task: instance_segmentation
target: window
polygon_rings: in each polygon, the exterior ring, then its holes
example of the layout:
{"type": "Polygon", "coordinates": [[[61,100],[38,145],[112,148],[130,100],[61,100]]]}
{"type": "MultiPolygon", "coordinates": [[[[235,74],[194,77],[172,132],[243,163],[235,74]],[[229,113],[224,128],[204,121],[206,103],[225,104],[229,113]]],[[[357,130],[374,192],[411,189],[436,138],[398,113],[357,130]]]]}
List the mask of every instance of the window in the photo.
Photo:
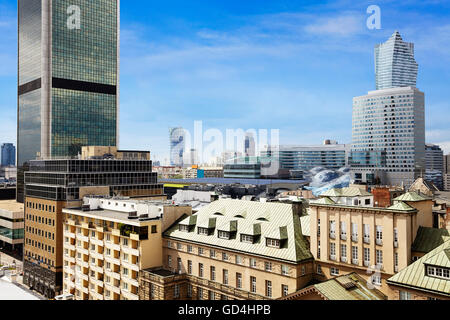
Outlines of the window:
{"type": "Polygon", "coordinates": [[[382,226],[376,226],[376,243],[377,245],[381,245],[382,243],[382,226]]]}
{"type": "Polygon", "coordinates": [[[330,243],[330,260],[336,260],[336,244],[334,243],[330,243]]]}
{"type": "Polygon", "coordinates": [[[178,272],[181,273],[182,271],[182,262],[181,258],[177,258],[177,260],[178,272]]]}
{"type": "Polygon", "coordinates": [[[128,246],[129,244],[129,242],[127,238],[124,238],[123,240],[123,244],[124,246],[128,246]]]}
{"type": "Polygon", "coordinates": [[[370,248],[364,248],[364,264],[365,266],[369,266],[370,264],[370,248]]]}
{"type": "Polygon", "coordinates": [[[129,255],[125,253],[123,253],[123,259],[124,261],[128,261],[129,257],[129,255]]]}
{"type": "Polygon", "coordinates": [[[201,235],[209,235],[209,231],[208,228],[204,228],[198,227],[198,234],[201,235]]]}
{"type": "Polygon", "coordinates": [[[211,266],[210,269],[210,279],[211,281],[215,281],[216,279],[215,267],[213,266],[211,266]]]}
{"type": "Polygon", "coordinates": [[[187,291],[187,295],[190,299],[192,296],[192,285],[190,284],[188,284],[187,291]]]}
{"type": "Polygon", "coordinates": [[[179,225],[179,231],[185,232],[189,232],[189,226],[187,225],[179,225]]]}
{"type": "Polygon", "coordinates": [[[383,254],[382,250],[376,250],[376,262],[377,266],[382,266],[383,262],[383,254]]]}
{"type": "Polygon", "coordinates": [[[181,243],[177,243],[177,250],[181,251],[182,249],[182,244],[181,243]]]}
{"type": "Polygon", "coordinates": [[[394,247],[398,247],[398,229],[396,228],[394,228],[394,247]]]}
{"type": "Polygon", "coordinates": [[[218,231],[218,236],[220,239],[224,239],[229,240],[230,238],[230,233],[228,232],[222,231],[218,231]]]}
{"type": "Polygon", "coordinates": [[[301,274],[303,277],[306,273],[306,267],[303,265],[301,268],[301,274]]]}
{"type": "Polygon", "coordinates": [[[254,242],[254,237],[250,235],[241,234],[241,242],[246,243],[248,243],[253,244],[254,242]]]}
{"type": "Polygon", "coordinates": [[[203,288],[199,287],[198,290],[198,298],[199,300],[203,300],[203,288]]]}
{"type": "Polygon", "coordinates": [[[287,275],[285,276],[289,275],[289,267],[286,265],[281,265],[281,274],[283,275],[287,275]]]}
{"type": "Polygon", "coordinates": [[[450,269],[438,267],[431,266],[427,266],[427,275],[433,277],[445,279],[447,280],[450,279],[450,269]]]}
{"type": "Polygon", "coordinates": [[[251,276],[250,279],[250,288],[252,293],[256,293],[256,277],[251,276]]]}
{"type": "Polygon", "coordinates": [[[340,245],[340,249],[341,261],[343,262],[347,262],[347,246],[346,244],[342,244],[340,245]]]}
{"type": "Polygon", "coordinates": [[[188,260],[188,274],[191,275],[192,273],[192,261],[190,260],[188,260]]]}
{"type": "Polygon", "coordinates": [[[266,241],[266,245],[267,247],[280,248],[280,240],[267,238],[266,241]]]}
{"type": "Polygon", "coordinates": [[[266,296],[268,297],[272,297],[272,282],[268,280],[266,280],[266,296]]]}
{"type": "Polygon", "coordinates": [[[270,262],[265,262],[265,271],[270,271],[268,272],[272,271],[272,263],[270,262]]]}
{"type": "Polygon", "coordinates": [[[242,256],[236,255],[236,264],[242,265],[243,264],[243,260],[242,256]]]}
{"type": "Polygon", "coordinates": [[[286,285],[282,285],[282,294],[283,296],[287,296],[289,291],[288,290],[288,286],[286,285]]]}
{"type": "Polygon", "coordinates": [[[210,258],[215,258],[216,255],[216,251],[211,249],[210,252],[210,258]]]}
{"type": "Polygon", "coordinates": [[[338,276],[339,274],[339,270],[337,268],[333,267],[330,269],[330,274],[333,276],[338,276]]]}
{"type": "Polygon", "coordinates": [[[318,219],[317,228],[317,236],[320,237],[320,219],[318,219]]]}
{"type": "Polygon", "coordinates": [[[330,237],[331,239],[335,239],[336,235],[335,236],[336,228],[335,221],[330,220],[332,221],[328,222],[330,223],[330,237]]]}
{"type": "Polygon", "coordinates": [[[198,255],[203,255],[204,253],[204,249],[202,247],[198,247],[198,255]]]}
{"type": "Polygon", "coordinates": [[[358,240],[358,225],[355,223],[350,224],[352,225],[352,241],[357,242],[358,240]]]}
{"type": "Polygon", "coordinates": [[[215,300],[215,295],[213,291],[208,291],[208,294],[209,300],[215,300]]]}
{"type": "Polygon", "coordinates": [[[204,273],[203,272],[203,264],[201,263],[199,263],[199,277],[203,278],[204,273]]]}
{"type": "Polygon", "coordinates": [[[222,260],[224,261],[228,261],[229,259],[229,257],[227,253],[223,252],[222,255],[222,260]]]}
{"type": "Polygon", "coordinates": [[[122,270],[123,274],[123,275],[128,276],[129,273],[127,268],[123,268],[123,272],[122,270]]]}
{"type": "Polygon", "coordinates": [[[251,268],[256,268],[256,259],[254,258],[250,258],[250,264],[249,264],[251,268]]]}
{"type": "Polygon", "coordinates": [[[187,245],[187,251],[188,253],[192,253],[193,252],[193,248],[192,245],[187,245]]]}
{"type": "Polygon", "coordinates": [[[356,246],[352,246],[352,263],[354,264],[358,264],[358,247],[356,246]]]}
{"type": "Polygon", "coordinates": [[[172,266],[172,257],[173,256],[169,255],[167,257],[168,261],[167,259],[168,263],[168,267],[171,268],[172,266]]]}
{"type": "Polygon", "coordinates": [[[348,239],[347,238],[347,235],[346,222],[342,221],[341,220],[340,227],[341,239],[344,240],[348,239]]]}
{"type": "Polygon", "coordinates": [[[368,224],[364,224],[364,242],[366,243],[370,243],[370,226],[368,224]]]}
{"type": "Polygon", "coordinates": [[[378,275],[374,274],[373,276],[372,274],[372,284],[379,286],[381,286],[382,282],[382,279],[380,275],[378,275]]]}
{"type": "Polygon", "coordinates": [[[400,291],[399,294],[399,300],[411,300],[411,294],[408,292],[404,291],[400,291]]]}
{"type": "Polygon", "coordinates": [[[223,272],[223,283],[224,285],[228,285],[228,270],[224,269],[223,272]]]}
{"type": "Polygon", "coordinates": [[[239,289],[243,288],[242,287],[242,274],[240,273],[236,273],[236,287],[239,289]]]}

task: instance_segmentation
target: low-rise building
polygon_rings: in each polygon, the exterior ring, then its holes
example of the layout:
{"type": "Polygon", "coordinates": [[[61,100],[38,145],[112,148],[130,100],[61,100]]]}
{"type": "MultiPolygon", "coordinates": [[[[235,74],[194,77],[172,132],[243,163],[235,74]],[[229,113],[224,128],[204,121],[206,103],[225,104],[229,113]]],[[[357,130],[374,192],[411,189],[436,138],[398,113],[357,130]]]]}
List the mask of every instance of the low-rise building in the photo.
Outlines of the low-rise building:
{"type": "Polygon", "coordinates": [[[387,282],[394,294],[393,299],[398,300],[450,300],[450,238],[442,244],[396,274],[388,279],[387,282]]]}
{"type": "Polygon", "coordinates": [[[315,285],[310,286],[299,291],[282,298],[280,300],[385,300],[388,298],[383,293],[375,288],[364,279],[356,273],[351,273],[349,274],[340,276],[315,285]]]}
{"type": "Polygon", "coordinates": [[[392,293],[386,284],[386,280],[407,266],[412,262],[411,248],[420,226],[427,227],[432,227],[432,200],[416,193],[411,192],[394,199],[394,205],[388,208],[380,208],[368,206],[339,204],[327,197],[323,197],[319,200],[310,202],[310,210],[311,220],[310,233],[311,251],[315,258],[316,270],[319,279],[324,280],[348,273],[355,272],[364,278],[369,280],[386,295],[391,297],[392,293]]]}
{"type": "Polygon", "coordinates": [[[24,205],[13,200],[4,200],[0,202],[0,246],[10,251],[16,252],[21,254],[23,248],[24,238],[24,205]]]}
{"type": "Polygon", "coordinates": [[[303,235],[298,213],[291,204],[257,202],[226,199],[222,199],[200,209],[197,213],[178,222],[164,233],[163,250],[163,266],[141,271],[141,291],[140,296],[141,300],[176,299],[213,300],[218,299],[259,300],[280,298],[307,286],[314,277],[313,258],[309,250],[307,241],[303,235]]]}
{"type": "Polygon", "coordinates": [[[162,265],[162,232],[182,216],[191,214],[191,208],[187,206],[176,206],[166,202],[146,201],[100,197],[84,197],[82,208],[63,209],[64,219],[64,228],[63,257],[64,262],[63,293],[68,294],[73,294],[77,300],[139,300],[139,274],[141,270],[162,265]]]}

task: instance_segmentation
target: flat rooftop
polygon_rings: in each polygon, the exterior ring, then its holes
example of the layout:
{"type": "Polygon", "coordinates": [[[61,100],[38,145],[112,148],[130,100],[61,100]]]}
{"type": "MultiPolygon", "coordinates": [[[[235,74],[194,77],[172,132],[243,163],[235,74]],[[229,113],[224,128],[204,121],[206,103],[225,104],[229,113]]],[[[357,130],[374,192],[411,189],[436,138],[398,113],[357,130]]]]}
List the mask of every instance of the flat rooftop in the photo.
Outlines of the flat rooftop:
{"type": "Polygon", "coordinates": [[[23,212],[24,210],[24,204],[20,203],[19,203],[15,200],[0,200],[0,210],[2,210],[14,212],[23,212]]]}
{"type": "Polygon", "coordinates": [[[42,300],[37,297],[29,292],[25,290],[13,283],[9,281],[6,276],[1,278],[0,279],[0,301],[7,300],[11,301],[12,300],[27,300],[25,301],[32,300],[42,300]]]}
{"type": "MultiPolygon", "coordinates": [[[[99,219],[117,222],[122,223],[120,222],[125,222],[130,225],[139,226],[147,221],[139,221],[139,219],[128,219],[128,213],[126,212],[117,211],[100,209],[88,211],[84,211],[80,208],[66,208],[62,210],[65,213],[83,216],[95,219],[99,219]]],[[[156,220],[160,217],[151,217],[150,214],[148,219],[156,220]]]]}
{"type": "Polygon", "coordinates": [[[250,185],[268,185],[291,184],[304,184],[308,183],[304,180],[292,180],[270,179],[246,179],[224,178],[197,178],[195,179],[160,179],[158,183],[171,184],[202,184],[229,185],[233,184],[250,185]]]}

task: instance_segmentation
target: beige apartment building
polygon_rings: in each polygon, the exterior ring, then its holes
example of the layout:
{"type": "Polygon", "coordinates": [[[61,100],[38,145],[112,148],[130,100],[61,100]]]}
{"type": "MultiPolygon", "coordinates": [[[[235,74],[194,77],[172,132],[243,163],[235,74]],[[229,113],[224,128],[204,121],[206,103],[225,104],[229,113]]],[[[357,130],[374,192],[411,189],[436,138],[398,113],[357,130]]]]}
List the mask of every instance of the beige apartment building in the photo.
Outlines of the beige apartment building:
{"type": "Polygon", "coordinates": [[[63,266],[63,293],[68,294],[73,294],[76,300],[139,300],[139,272],[144,269],[162,265],[162,231],[182,216],[191,214],[191,206],[175,206],[166,202],[148,201],[102,197],[85,197],[81,208],[63,209],[64,219],[63,266]]]}
{"type": "Polygon", "coordinates": [[[390,298],[395,295],[386,283],[386,280],[409,265],[412,261],[411,248],[420,226],[425,227],[432,227],[432,200],[414,192],[410,192],[394,199],[394,205],[387,208],[370,207],[368,198],[364,195],[364,202],[367,206],[356,205],[355,198],[347,204],[338,204],[329,197],[323,197],[319,200],[310,202],[310,214],[311,218],[310,233],[311,252],[315,258],[316,273],[323,280],[354,272],[366,279],[382,292],[390,298]]]}
{"type": "Polygon", "coordinates": [[[24,205],[13,200],[2,200],[0,203],[0,246],[5,247],[9,250],[14,251],[17,249],[21,250],[23,246],[24,238],[24,205]]]}
{"type": "Polygon", "coordinates": [[[205,300],[257,300],[276,299],[294,292],[308,285],[314,277],[313,258],[309,250],[308,244],[303,236],[298,211],[290,204],[257,202],[226,199],[222,199],[202,208],[194,215],[187,217],[170,228],[163,234],[163,263],[160,267],[141,270],[140,300],[161,300],[182,299],[205,300]]]}

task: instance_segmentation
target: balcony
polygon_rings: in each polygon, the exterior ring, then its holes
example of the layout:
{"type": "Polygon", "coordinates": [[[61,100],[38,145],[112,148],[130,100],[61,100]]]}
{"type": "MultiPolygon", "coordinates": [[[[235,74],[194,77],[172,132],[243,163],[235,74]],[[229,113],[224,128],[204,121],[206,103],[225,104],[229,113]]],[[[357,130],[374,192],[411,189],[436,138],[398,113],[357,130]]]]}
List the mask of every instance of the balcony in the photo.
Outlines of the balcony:
{"type": "Polygon", "coordinates": [[[357,234],[353,234],[352,237],[352,241],[354,242],[358,242],[358,235],[357,234]]]}
{"type": "Polygon", "coordinates": [[[399,267],[398,266],[394,266],[394,272],[398,273],[397,272],[399,271],[399,267]]]}
{"type": "Polygon", "coordinates": [[[63,259],[66,261],[68,261],[70,263],[74,264],[76,262],[75,257],[70,256],[72,255],[66,254],[65,254],[63,259]]]}
{"type": "Polygon", "coordinates": [[[125,246],[122,245],[121,247],[123,252],[131,255],[138,256],[140,255],[140,253],[138,249],[135,249],[125,246]]]}
{"type": "Polygon", "coordinates": [[[119,295],[120,295],[121,291],[120,288],[109,284],[105,284],[105,289],[106,289],[119,295]]]}
{"type": "Polygon", "coordinates": [[[75,251],[76,249],[75,250],[75,245],[73,245],[67,242],[65,242],[64,245],[64,247],[70,250],[75,251]]]}
{"type": "Polygon", "coordinates": [[[89,268],[89,264],[88,262],[83,260],[84,259],[78,259],[77,257],[76,261],[77,265],[81,266],[85,268],[89,268]]]}
{"type": "Polygon", "coordinates": [[[104,283],[103,280],[100,280],[94,277],[90,277],[90,281],[93,285],[94,283],[95,285],[103,288],[104,287],[104,283]]]}
{"type": "Polygon", "coordinates": [[[336,255],[330,255],[330,260],[335,261],[336,261],[336,255]]]}
{"type": "Polygon", "coordinates": [[[100,225],[96,225],[96,231],[99,232],[103,233],[104,232],[108,232],[108,227],[106,226],[100,225]]]}
{"type": "Polygon", "coordinates": [[[90,239],[90,243],[96,245],[103,247],[104,245],[104,241],[102,240],[100,240],[94,237],[91,237],[90,239]]]}
{"type": "Polygon", "coordinates": [[[93,300],[104,300],[103,296],[104,295],[100,294],[94,290],[91,289],[89,292],[89,293],[93,300]]]}
{"type": "Polygon", "coordinates": [[[122,276],[122,281],[124,281],[136,287],[139,287],[139,281],[137,279],[133,279],[127,276],[122,276]]]}
{"type": "Polygon", "coordinates": [[[398,242],[396,239],[394,242],[394,248],[398,248],[398,242]]]}
{"type": "Polygon", "coordinates": [[[118,273],[111,270],[106,269],[105,271],[105,275],[106,275],[112,278],[120,281],[121,277],[122,276],[118,273]]]}
{"type": "Polygon", "coordinates": [[[335,239],[336,238],[336,234],[334,232],[330,232],[329,238],[330,236],[331,239],[335,239]]]}
{"type": "Polygon", "coordinates": [[[370,244],[370,237],[366,236],[364,236],[364,241],[363,239],[364,243],[369,244],[370,244]]]}
{"type": "Polygon", "coordinates": [[[76,283],[75,286],[76,289],[86,294],[89,294],[89,292],[88,288],[84,287],[81,283],[76,283]]]}
{"type": "Polygon", "coordinates": [[[376,239],[376,244],[381,246],[383,243],[382,239],[376,239]]]}
{"type": "Polygon", "coordinates": [[[365,267],[369,267],[370,265],[370,261],[364,261],[364,265],[365,267]]]}
{"type": "Polygon", "coordinates": [[[117,236],[122,236],[120,234],[120,230],[118,229],[113,229],[112,231],[112,235],[117,236]]]}
{"type": "Polygon", "coordinates": [[[103,267],[100,267],[96,265],[91,265],[90,268],[90,270],[95,271],[95,272],[103,274],[104,272],[104,271],[103,267]]]}
{"type": "Polygon", "coordinates": [[[347,234],[341,234],[340,238],[342,239],[340,240],[346,241],[347,239],[347,234]]]}
{"type": "Polygon", "coordinates": [[[121,260],[122,264],[122,266],[123,266],[129,269],[133,270],[137,272],[141,271],[140,270],[139,266],[135,264],[133,264],[127,261],[121,260]]]}
{"type": "Polygon", "coordinates": [[[76,237],[75,233],[67,231],[65,231],[64,234],[64,236],[71,238],[71,239],[75,239],[76,237]]]}
{"type": "Polygon", "coordinates": [[[79,233],[77,234],[76,235],[76,239],[84,242],[89,242],[89,238],[88,237],[83,235],[79,233]]]}
{"type": "Polygon", "coordinates": [[[76,247],[77,254],[78,253],[80,253],[85,255],[89,255],[89,250],[84,248],[85,247],[76,247]]]}
{"type": "Polygon", "coordinates": [[[65,277],[64,282],[67,286],[70,289],[75,288],[75,283],[69,279],[67,277],[66,279],[65,277]]]}
{"type": "Polygon", "coordinates": [[[74,268],[73,268],[69,266],[65,266],[64,268],[64,272],[68,273],[69,274],[74,275],[75,273],[75,272],[74,268]]]}
{"type": "Polygon", "coordinates": [[[124,297],[129,300],[139,300],[139,296],[130,292],[126,290],[122,289],[121,292],[123,297],[124,297]]]}
{"type": "Polygon", "coordinates": [[[78,271],[76,272],[75,273],[75,278],[84,279],[82,280],[89,281],[89,277],[88,275],[78,271]]]}
{"type": "Polygon", "coordinates": [[[116,265],[121,265],[121,262],[118,258],[114,258],[110,256],[104,256],[104,258],[106,261],[116,265]]]}
{"type": "Polygon", "coordinates": [[[105,241],[105,247],[109,249],[119,251],[121,250],[121,246],[119,244],[115,244],[110,242],[105,241]]]}
{"type": "Polygon", "coordinates": [[[341,257],[341,262],[346,263],[347,263],[347,257],[341,257]]]}
{"type": "Polygon", "coordinates": [[[359,263],[358,259],[352,259],[352,264],[356,265],[360,264],[359,263]]]}

